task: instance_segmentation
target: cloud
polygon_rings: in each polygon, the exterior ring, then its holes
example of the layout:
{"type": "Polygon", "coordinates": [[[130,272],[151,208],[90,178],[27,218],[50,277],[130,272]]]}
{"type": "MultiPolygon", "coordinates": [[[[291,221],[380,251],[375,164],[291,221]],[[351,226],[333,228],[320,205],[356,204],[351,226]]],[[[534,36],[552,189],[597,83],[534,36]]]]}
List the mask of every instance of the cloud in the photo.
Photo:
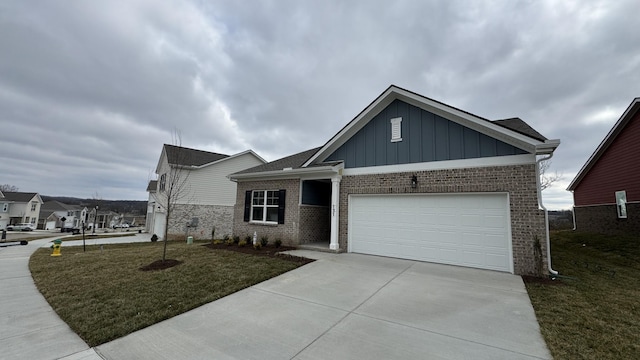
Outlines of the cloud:
{"type": "MultiPolygon", "coordinates": [[[[145,199],[146,183],[154,170],[163,143],[171,142],[171,131],[179,128],[184,146],[231,154],[251,148],[268,161],[323,144],[392,83],[492,120],[518,116],[548,137],[562,139],[551,168],[567,174],[576,173],[634,97],[640,80],[640,36],[634,24],[640,5],[637,1],[550,1],[345,2],[341,1],[213,2],[177,1],[41,2],[16,0],[0,3],[0,79],[0,164],[0,182],[48,195],[89,196],[98,190],[104,198],[145,199]]],[[[553,207],[571,207],[571,194],[557,187],[544,191],[553,207]]]]}

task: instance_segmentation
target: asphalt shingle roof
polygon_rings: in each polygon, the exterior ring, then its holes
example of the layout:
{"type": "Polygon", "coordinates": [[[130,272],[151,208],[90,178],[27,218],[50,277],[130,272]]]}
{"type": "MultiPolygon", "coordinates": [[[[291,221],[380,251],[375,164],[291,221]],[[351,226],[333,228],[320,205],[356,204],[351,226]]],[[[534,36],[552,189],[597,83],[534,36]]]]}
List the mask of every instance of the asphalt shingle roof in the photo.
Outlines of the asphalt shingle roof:
{"type": "Polygon", "coordinates": [[[228,155],[210,152],[166,144],[164,145],[167,156],[168,163],[173,165],[194,166],[200,166],[220,160],[229,157],[228,155]]]}
{"type": "Polygon", "coordinates": [[[520,118],[511,118],[507,119],[497,120],[491,121],[498,125],[521,134],[532,138],[541,141],[545,141],[548,139],[545,137],[530,126],[520,118]]]}
{"type": "Polygon", "coordinates": [[[5,196],[5,200],[17,202],[28,202],[32,199],[37,195],[37,193],[15,192],[5,192],[3,193],[5,196]]]}
{"type": "Polygon", "coordinates": [[[151,191],[156,191],[157,189],[157,180],[150,180],[146,191],[148,192],[151,191]]]}
{"type": "Polygon", "coordinates": [[[317,147],[286,157],[264,164],[235,173],[237,174],[256,173],[263,172],[283,170],[285,168],[290,168],[295,169],[299,168],[314,154],[321,148],[317,147]]]}

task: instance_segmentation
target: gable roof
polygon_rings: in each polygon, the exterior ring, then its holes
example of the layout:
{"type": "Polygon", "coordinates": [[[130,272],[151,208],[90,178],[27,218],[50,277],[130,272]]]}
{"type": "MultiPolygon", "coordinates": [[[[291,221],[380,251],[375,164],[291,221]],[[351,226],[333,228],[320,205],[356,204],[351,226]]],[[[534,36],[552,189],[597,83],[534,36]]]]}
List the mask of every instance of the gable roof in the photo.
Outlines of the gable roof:
{"type": "Polygon", "coordinates": [[[234,174],[242,174],[264,172],[283,170],[289,168],[296,169],[301,167],[307,159],[318,151],[321,148],[319,147],[311,149],[295,154],[276,160],[241,171],[234,174]]]}
{"type": "Polygon", "coordinates": [[[575,190],[580,183],[610,146],[614,143],[617,137],[627,125],[640,111],[640,97],[636,97],[631,103],[616,123],[583,166],[567,188],[567,190],[571,191],[575,190]]]}
{"type": "MultiPolygon", "coordinates": [[[[4,192],[5,198],[5,200],[16,202],[26,203],[30,201],[35,197],[37,196],[39,197],[37,193],[17,192],[4,192]]],[[[41,198],[39,202],[42,202],[41,198]]]]}
{"type": "Polygon", "coordinates": [[[164,150],[166,154],[168,163],[172,165],[191,166],[200,166],[220,160],[229,157],[228,155],[210,152],[167,144],[164,144],[164,150]]]}
{"type": "Polygon", "coordinates": [[[54,200],[50,201],[48,201],[43,203],[41,207],[41,211],[71,211],[80,210],[84,207],[77,205],[71,205],[67,204],[54,200]]]}
{"type": "Polygon", "coordinates": [[[529,152],[537,154],[545,154],[552,153],[560,145],[560,140],[548,140],[534,130],[521,120],[505,121],[496,123],[473,114],[399,87],[391,85],[369,105],[335,135],[315,154],[304,163],[305,167],[315,162],[324,160],[367,124],[370,120],[378,114],[396,99],[430,112],[461,125],[529,152]],[[511,128],[516,127],[519,131],[511,128]]]}
{"type": "Polygon", "coordinates": [[[147,192],[156,191],[157,189],[157,180],[150,180],[148,186],[146,190],[147,192]]]}

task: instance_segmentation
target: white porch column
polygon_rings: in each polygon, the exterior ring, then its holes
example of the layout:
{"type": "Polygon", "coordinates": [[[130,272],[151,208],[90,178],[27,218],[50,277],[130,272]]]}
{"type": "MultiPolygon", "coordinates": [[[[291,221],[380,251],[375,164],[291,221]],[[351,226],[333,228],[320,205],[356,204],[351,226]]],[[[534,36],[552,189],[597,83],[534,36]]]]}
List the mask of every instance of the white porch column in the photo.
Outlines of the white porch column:
{"type": "Polygon", "coordinates": [[[332,184],[331,199],[331,223],[330,244],[329,248],[332,250],[339,250],[339,216],[340,194],[340,186],[341,176],[337,175],[331,179],[332,184]]]}

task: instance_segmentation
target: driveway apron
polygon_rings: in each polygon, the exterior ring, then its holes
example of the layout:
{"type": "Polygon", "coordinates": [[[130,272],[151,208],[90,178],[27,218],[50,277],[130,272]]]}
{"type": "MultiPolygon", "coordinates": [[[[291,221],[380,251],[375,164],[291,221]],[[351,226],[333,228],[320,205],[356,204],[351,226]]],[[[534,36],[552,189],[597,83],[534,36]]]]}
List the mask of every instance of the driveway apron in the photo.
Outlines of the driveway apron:
{"type": "Polygon", "coordinates": [[[504,273],[357,254],[330,254],[298,250],[295,254],[319,259],[314,262],[186,313],[95,348],[98,354],[107,359],[153,358],[162,359],[426,359],[551,359],[523,283],[520,277],[504,273]]]}

